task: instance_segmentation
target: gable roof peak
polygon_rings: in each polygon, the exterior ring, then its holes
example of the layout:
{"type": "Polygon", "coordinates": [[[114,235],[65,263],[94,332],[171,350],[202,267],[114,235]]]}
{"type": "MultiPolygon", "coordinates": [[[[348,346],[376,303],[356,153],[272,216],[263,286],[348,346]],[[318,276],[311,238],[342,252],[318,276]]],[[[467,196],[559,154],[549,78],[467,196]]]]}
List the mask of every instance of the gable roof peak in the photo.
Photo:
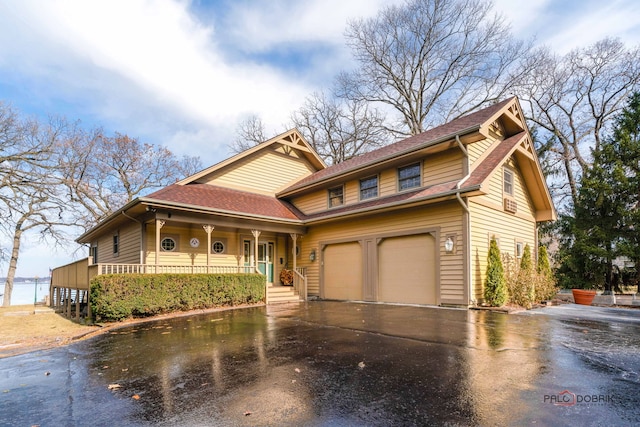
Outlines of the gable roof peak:
{"type": "Polygon", "coordinates": [[[176,183],[178,185],[186,185],[192,183],[205,176],[226,166],[237,162],[257,152],[267,148],[275,144],[280,144],[299,151],[316,170],[320,170],[326,168],[326,164],[313,148],[306,140],[300,131],[295,128],[293,128],[272,138],[247,149],[181,180],[176,183]]]}

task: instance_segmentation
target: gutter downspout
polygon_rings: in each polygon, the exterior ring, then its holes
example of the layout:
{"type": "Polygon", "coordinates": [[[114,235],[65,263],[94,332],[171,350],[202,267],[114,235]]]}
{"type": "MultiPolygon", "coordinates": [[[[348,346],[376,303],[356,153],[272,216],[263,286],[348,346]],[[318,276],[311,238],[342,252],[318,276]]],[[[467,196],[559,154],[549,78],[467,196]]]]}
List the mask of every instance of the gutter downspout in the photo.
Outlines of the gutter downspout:
{"type": "Polygon", "coordinates": [[[455,139],[458,145],[466,159],[465,170],[465,175],[456,185],[456,198],[460,204],[464,211],[463,224],[463,242],[464,252],[463,256],[465,260],[463,271],[464,279],[467,283],[467,303],[474,306],[478,303],[472,296],[471,267],[471,246],[470,223],[470,211],[468,206],[462,198],[460,193],[460,189],[463,183],[469,178],[471,173],[470,168],[470,160],[468,151],[461,141],[458,134],[456,134],[455,139]]]}
{"type": "Polygon", "coordinates": [[[120,212],[122,213],[122,215],[131,220],[138,223],[141,227],[139,247],[140,247],[139,256],[139,262],[141,265],[144,264],[143,255],[145,251],[143,246],[144,244],[144,226],[143,222],[126,214],[124,210],[120,212]]]}

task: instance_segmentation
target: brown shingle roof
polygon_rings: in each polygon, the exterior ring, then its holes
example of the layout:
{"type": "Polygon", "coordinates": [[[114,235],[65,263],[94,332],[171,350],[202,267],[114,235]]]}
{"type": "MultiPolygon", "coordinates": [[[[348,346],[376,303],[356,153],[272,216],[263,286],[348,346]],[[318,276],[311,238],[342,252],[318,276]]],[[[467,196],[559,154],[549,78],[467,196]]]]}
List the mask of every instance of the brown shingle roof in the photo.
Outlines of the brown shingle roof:
{"type": "Polygon", "coordinates": [[[446,137],[452,137],[461,132],[474,128],[478,128],[506,105],[512,102],[514,98],[510,98],[484,109],[459,118],[452,121],[419,134],[350,159],[341,163],[335,164],[306,177],[284,190],[281,194],[285,194],[291,191],[302,188],[315,183],[350,172],[385,159],[389,158],[427,146],[446,137]]]}
{"type": "Polygon", "coordinates": [[[299,220],[296,209],[287,202],[270,196],[257,194],[206,184],[198,184],[180,185],[174,184],[151,194],[143,198],[146,203],[154,201],[175,203],[212,210],[279,219],[290,220],[299,220]]]}
{"type": "Polygon", "coordinates": [[[506,158],[516,145],[522,141],[526,134],[525,132],[521,132],[502,141],[474,170],[468,179],[464,183],[463,187],[469,187],[482,184],[488,177],[506,158]]]}

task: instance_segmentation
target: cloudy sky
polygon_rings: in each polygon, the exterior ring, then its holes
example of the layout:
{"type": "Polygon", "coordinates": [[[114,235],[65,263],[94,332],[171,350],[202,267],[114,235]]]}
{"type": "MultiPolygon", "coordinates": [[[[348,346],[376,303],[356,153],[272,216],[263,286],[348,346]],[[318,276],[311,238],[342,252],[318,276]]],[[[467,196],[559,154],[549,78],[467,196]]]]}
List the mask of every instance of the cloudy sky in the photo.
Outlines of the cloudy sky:
{"type": "MultiPolygon", "coordinates": [[[[54,114],[81,121],[86,127],[101,126],[108,132],[118,131],[151,143],[165,145],[175,153],[201,157],[204,165],[209,165],[228,157],[227,144],[232,141],[239,122],[253,113],[260,116],[274,134],[286,127],[291,113],[312,92],[329,86],[337,72],[352,66],[349,53],[344,44],[343,32],[348,19],[373,16],[382,6],[404,0],[148,0],[5,0],[0,3],[0,99],[26,114],[43,117],[54,114]]],[[[608,36],[619,37],[630,46],[640,44],[640,3],[636,0],[494,0],[495,9],[509,21],[516,36],[522,38],[535,37],[536,43],[547,44],[561,54],[608,36]]],[[[48,254],[43,264],[43,248],[33,241],[26,241],[17,275],[47,275],[48,268],[71,261],[66,254],[48,254]]],[[[0,265],[0,277],[7,273],[5,263],[0,265]]]]}

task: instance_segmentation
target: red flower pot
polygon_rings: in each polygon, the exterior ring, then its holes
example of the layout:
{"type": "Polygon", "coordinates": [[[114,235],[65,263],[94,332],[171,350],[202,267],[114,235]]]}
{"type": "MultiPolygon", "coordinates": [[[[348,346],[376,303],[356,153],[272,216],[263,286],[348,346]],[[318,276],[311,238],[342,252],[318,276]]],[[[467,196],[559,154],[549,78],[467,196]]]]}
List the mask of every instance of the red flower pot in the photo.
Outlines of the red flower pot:
{"type": "Polygon", "coordinates": [[[572,289],[572,293],[574,298],[574,302],[577,304],[586,305],[591,305],[594,298],[596,294],[595,290],[572,289]]]}

